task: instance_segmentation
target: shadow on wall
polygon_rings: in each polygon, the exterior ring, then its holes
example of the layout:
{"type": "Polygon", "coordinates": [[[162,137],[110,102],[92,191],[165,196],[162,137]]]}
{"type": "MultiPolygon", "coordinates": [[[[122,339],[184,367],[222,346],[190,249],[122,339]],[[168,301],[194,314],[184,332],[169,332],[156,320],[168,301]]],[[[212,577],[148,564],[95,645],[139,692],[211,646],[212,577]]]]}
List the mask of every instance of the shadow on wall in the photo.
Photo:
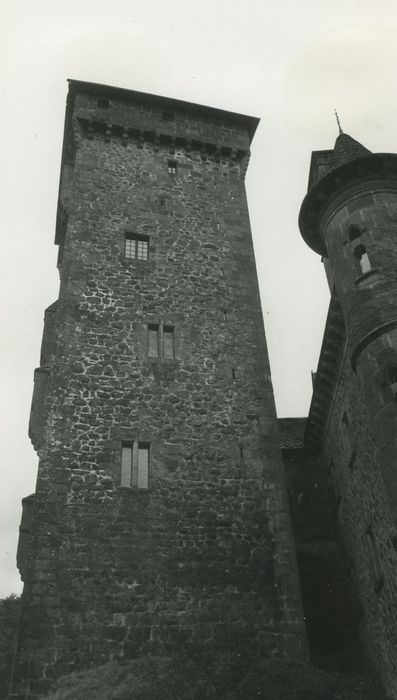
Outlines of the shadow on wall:
{"type": "Polygon", "coordinates": [[[337,570],[333,563],[328,561],[325,557],[311,553],[299,553],[298,558],[298,566],[302,592],[303,604],[310,649],[314,656],[323,656],[348,647],[357,642],[357,629],[362,613],[359,604],[353,595],[347,582],[337,570]]]}

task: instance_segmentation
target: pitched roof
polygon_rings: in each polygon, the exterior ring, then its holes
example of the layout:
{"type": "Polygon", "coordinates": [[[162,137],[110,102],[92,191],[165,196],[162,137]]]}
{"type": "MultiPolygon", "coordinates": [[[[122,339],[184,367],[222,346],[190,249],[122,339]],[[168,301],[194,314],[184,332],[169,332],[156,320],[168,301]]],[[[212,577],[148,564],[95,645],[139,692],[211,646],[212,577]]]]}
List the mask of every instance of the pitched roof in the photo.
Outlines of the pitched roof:
{"type": "Polygon", "coordinates": [[[304,446],[304,436],[307,419],[305,418],[278,418],[278,424],[280,436],[281,449],[302,449],[304,446]]]}

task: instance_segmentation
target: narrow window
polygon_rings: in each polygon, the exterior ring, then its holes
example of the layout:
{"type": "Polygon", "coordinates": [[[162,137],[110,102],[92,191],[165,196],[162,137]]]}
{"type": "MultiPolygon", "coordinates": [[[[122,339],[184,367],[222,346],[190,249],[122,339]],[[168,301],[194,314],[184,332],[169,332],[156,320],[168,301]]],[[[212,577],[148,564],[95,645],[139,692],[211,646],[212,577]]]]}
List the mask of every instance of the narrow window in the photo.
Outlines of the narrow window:
{"type": "Polygon", "coordinates": [[[169,160],[168,163],[168,173],[173,176],[175,176],[177,172],[177,161],[175,160],[169,160]]]}
{"type": "Polygon", "coordinates": [[[122,444],[121,474],[121,478],[120,482],[122,487],[129,488],[147,489],[149,485],[149,447],[148,443],[135,442],[129,443],[122,444]]]}
{"type": "Polygon", "coordinates": [[[125,258],[127,259],[148,260],[149,240],[149,236],[142,236],[134,234],[128,233],[125,236],[125,258]]]}
{"type": "MultiPolygon", "coordinates": [[[[149,485],[149,445],[140,443],[138,443],[137,467],[136,484],[137,488],[147,489],[149,485]]],[[[135,485],[134,482],[134,478],[133,478],[133,486],[135,485]]],[[[133,477],[135,476],[133,471],[133,477]]]]}
{"type": "Polygon", "coordinates": [[[97,104],[98,107],[103,108],[108,108],[110,103],[108,99],[98,99],[97,104]]]}
{"type": "Polygon", "coordinates": [[[163,111],[162,115],[162,119],[165,121],[174,121],[175,119],[175,114],[171,112],[165,111],[163,111]]]}
{"type": "Polygon", "coordinates": [[[174,358],[174,331],[173,327],[169,326],[163,326],[163,354],[164,358],[169,359],[174,358]]]}
{"type": "Polygon", "coordinates": [[[371,265],[367,251],[365,246],[362,241],[362,236],[363,232],[358,225],[351,225],[348,230],[348,238],[349,242],[353,243],[353,253],[359,264],[361,272],[361,274],[365,274],[371,270],[371,265]]]}
{"type": "Polygon", "coordinates": [[[363,244],[359,244],[359,245],[355,247],[354,252],[355,257],[358,259],[360,265],[361,271],[364,274],[370,270],[371,270],[371,266],[367,252],[365,247],[363,244]]]}
{"type": "Polygon", "coordinates": [[[160,345],[159,340],[159,332],[160,328],[159,325],[150,324],[148,327],[148,357],[159,357],[159,349],[160,345]]]}
{"type": "Polygon", "coordinates": [[[385,380],[386,386],[390,387],[393,395],[393,399],[397,401],[397,366],[392,365],[387,368],[385,375],[385,380]]]}
{"type": "Polygon", "coordinates": [[[133,452],[133,444],[126,444],[122,446],[122,452],[121,475],[121,487],[130,487],[132,484],[132,468],[133,458],[132,460],[133,452]]]}
{"type": "Polygon", "coordinates": [[[148,256],[148,242],[145,240],[136,240],[136,256],[138,260],[147,260],[148,256]]]}
{"type": "Polygon", "coordinates": [[[175,357],[174,335],[174,327],[168,325],[164,325],[163,322],[157,324],[148,324],[148,341],[147,350],[149,358],[172,359],[175,357]]]}

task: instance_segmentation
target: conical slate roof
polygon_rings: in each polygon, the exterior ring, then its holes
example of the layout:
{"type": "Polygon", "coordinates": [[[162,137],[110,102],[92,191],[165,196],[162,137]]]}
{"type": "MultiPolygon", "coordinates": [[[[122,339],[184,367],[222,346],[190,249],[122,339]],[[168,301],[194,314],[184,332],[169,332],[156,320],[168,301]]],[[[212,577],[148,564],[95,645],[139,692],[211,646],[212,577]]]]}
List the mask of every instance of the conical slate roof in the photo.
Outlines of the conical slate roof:
{"type": "Polygon", "coordinates": [[[328,173],[343,165],[351,161],[365,156],[371,154],[371,152],[350,136],[342,132],[337,138],[335,144],[328,166],[328,173]]]}

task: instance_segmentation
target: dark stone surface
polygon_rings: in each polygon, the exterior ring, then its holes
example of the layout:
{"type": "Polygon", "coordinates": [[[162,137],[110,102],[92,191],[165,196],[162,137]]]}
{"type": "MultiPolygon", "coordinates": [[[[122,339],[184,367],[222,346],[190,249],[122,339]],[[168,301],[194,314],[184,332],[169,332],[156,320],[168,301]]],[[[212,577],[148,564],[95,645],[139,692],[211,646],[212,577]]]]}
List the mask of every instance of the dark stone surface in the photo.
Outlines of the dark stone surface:
{"type": "Polygon", "coordinates": [[[113,129],[105,133],[94,95],[77,94],[68,117],[60,195],[60,293],[54,318],[46,325],[42,353],[49,371],[46,396],[40,395],[40,417],[31,416],[40,459],[31,541],[25,569],[25,587],[13,697],[35,697],[48,680],[70,669],[151,652],[161,653],[187,645],[260,652],[265,656],[289,654],[304,659],[305,641],[295,561],[244,186],[244,173],[248,161],[249,137],[240,122],[226,126],[213,121],[210,108],[199,118],[181,112],[171,126],[162,120],[162,107],[113,100],[106,116],[113,129]],[[121,446],[136,441],[150,444],[149,490],[121,488],[121,446]],[[161,324],[174,327],[174,360],[147,357],[147,324],[161,324]],[[125,231],[150,237],[148,261],[124,259],[125,231]],[[177,176],[167,174],[169,154],[177,161],[177,176]],[[130,125],[127,141],[118,126],[130,125]],[[163,131],[172,128],[175,142],[163,131]]]}
{"type": "Polygon", "coordinates": [[[330,352],[332,343],[323,344],[312,406],[306,433],[306,444],[317,445],[319,464],[318,476],[335,500],[335,534],[343,548],[355,594],[362,609],[358,632],[369,661],[380,675],[387,691],[393,699],[397,697],[397,553],[396,549],[397,519],[397,416],[393,368],[397,368],[397,307],[396,246],[397,200],[396,155],[374,154],[337,168],[311,190],[305,200],[307,220],[300,218],[304,234],[310,226],[326,247],[328,276],[344,329],[329,316],[325,337],[339,345],[338,354],[330,352]],[[325,199],[320,198],[320,188],[328,182],[330,186],[325,199]],[[359,264],[362,251],[368,256],[365,269],[359,264]],[[312,205],[312,218],[307,206],[312,205]]]}

